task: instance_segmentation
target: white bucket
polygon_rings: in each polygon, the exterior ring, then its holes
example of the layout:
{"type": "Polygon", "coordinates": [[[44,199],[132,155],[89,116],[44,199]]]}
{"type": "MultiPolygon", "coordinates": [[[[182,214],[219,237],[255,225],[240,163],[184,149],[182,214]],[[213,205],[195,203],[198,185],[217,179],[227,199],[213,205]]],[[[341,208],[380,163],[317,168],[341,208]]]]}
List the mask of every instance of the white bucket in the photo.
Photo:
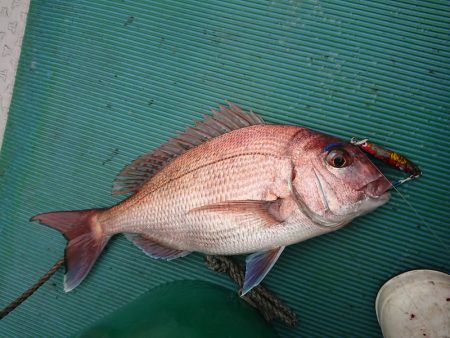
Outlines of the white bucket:
{"type": "Polygon", "coordinates": [[[450,275],[442,272],[431,270],[412,270],[394,277],[385,283],[381,288],[378,293],[375,304],[377,317],[385,338],[413,338],[418,337],[422,338],[426,337],[430,338],[450,338],[450,275]]]}

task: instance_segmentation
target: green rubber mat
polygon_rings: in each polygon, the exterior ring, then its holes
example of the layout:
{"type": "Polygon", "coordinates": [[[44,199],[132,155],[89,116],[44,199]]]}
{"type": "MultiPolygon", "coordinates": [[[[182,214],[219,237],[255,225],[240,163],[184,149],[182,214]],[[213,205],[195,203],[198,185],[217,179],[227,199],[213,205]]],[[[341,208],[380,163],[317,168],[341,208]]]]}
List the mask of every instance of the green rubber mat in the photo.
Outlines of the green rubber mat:
{"type": "MultiPolygon", "coordinates": [[[[299,315],[299,325],[294,330],[274,322],[280,337],[381,337],[374,310],[375,295],[381,284],[395,274],[411,268],[425,267],[450,271],[450,58],[450,3],[446,1],[295,1],[291,0],[257,1],[57,1],[32,1],[0,163],[0,306],[5,305],[30,286],[62,256],[66,240],[56,231],[28,220],[39,212],[111,206],[121,199],[110,196],[112,181],[121,168],[141,154],[157,146],[226,99],[259,113],[266,121],[307,126],[348,139],[361,136],[405,154],[423,168],[424,178],[401,187],[386,206],[357,220],[348,228],[288,247],[264,282],[299,315]]],[[[64,294],[62,268],[37,293],[0,322],[0,337],[64,337],[75,335],[152,288],[173,280],[204,280],[232,289],[234,285],[225,276],[209,271],[198,253],[172,262],[151,260],[122,236],[114,237],[86,280],[72,292],[64,294]]]]}

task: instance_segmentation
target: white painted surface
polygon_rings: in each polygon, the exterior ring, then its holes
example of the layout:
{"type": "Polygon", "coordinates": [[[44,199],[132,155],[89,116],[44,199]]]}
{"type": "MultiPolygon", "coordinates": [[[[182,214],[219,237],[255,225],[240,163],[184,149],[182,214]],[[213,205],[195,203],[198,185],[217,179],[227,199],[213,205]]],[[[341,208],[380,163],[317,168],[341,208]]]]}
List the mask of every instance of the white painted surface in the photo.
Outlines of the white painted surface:
{"type": "Polygon", "coordinates": [[[0,150],[1,148],[13,91],[17,67],[19,60],[21,48],[30,1],[31,0],[0,0],[0,150]]]}

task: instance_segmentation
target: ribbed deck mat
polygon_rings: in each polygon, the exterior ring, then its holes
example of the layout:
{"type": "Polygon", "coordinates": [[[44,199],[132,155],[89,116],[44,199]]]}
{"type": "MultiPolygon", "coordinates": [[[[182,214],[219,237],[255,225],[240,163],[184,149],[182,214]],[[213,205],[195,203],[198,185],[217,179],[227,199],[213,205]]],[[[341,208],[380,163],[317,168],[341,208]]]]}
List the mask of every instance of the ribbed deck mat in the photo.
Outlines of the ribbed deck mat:
{"type": "MultiPolygon", "coordinates": [[[[174,135],[217,104],[229,100],[260,113],[268,122],[304,125],[348,139],[353,136],[366,137],[407,155],[423,168],[424,177],[401,188],[403,197],[395,192],[389,204],[340,231],[288,247],[266,279],[266,284],[296,311],[299,317],[298,329],[275,325],[281,337],[381,337],[373,306],[378,287],[391,276],[408,269],[423,267],[450,270],[450,161],[450,62],[450,5],[448,1],[170,1],[103,1],[32,1],[0,165],[0,305],[4,305],[31,285],[63,254],[65,240],[57,231],[28,221],[31,215],[46,211],[110,206],[120,199],[109,195],[113,178],[124,165],[174,135]]],[[[150,289],[170,280],[199,279],[233,287],[226,277],[207,270],[199,254],[170,262],[151,260],[119,235],[111,243],[83,284],[70,294],[64,294],[62,269],[32,297],[0,323],[0,337],[63,337],[72,335],[150,289]]]]}

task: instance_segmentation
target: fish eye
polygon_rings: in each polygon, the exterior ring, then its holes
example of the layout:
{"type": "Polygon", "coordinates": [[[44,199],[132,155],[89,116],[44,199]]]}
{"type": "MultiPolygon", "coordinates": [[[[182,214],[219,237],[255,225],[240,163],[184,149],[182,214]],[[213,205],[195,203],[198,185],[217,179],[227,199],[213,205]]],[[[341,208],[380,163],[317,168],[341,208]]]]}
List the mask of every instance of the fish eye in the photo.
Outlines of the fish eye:
{"type": "Polygon", "coordinates": [[[335,168],[341,168],[349,166],[352,162],[352,158],[350,154],[346,151],[343,149],[331,149],[333,150],[329,151],[325,158],[326,162],[330,165],[335,168]]]}

